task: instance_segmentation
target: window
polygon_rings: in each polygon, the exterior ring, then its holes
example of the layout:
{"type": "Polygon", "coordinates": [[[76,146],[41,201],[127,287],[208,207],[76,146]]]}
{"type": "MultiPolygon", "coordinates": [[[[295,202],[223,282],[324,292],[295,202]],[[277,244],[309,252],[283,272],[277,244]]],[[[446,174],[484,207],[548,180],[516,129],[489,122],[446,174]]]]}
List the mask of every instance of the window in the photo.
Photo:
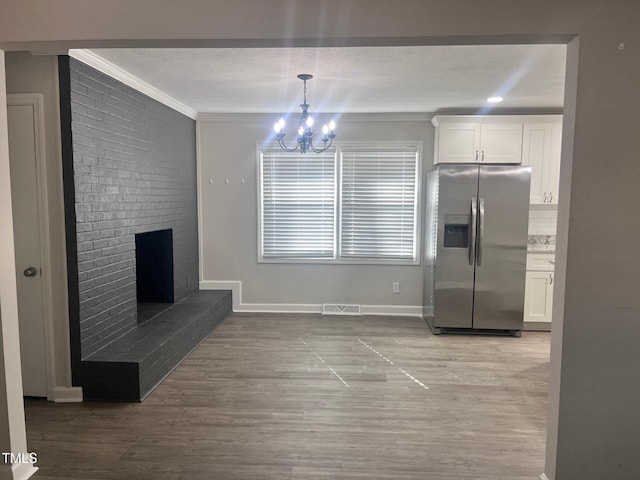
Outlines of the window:
{"type": "Polygon", "coordinates": [[[335,198],[335,153],[323,154],[293,154],[285,152],[270,151],[261,153],[261,163],[262,247],[261,258],[266,259],[318,259],[335,257],[335,215],[336,211],[335,198]]]}
{"type": "Polygon", "coordinates": [[[284,262],[311,261],[321,263],[364,263],[419,264],[417,251],[418,211],[419,145],[391,144],[348,144],[340,147],[334,152],[322,154],[299,154],[263,149],[259,159],[259,262],[284,262]]]}
{"type": "Polygon", "coordinates": [[[386,149],[357,150],[345,149],[341,151],[341,230],[340,241],[342,258],[368,258],[414,260],[416,256],[416,245],[415,238],[417,218],[416,199],[418,152],[414,150],[386,149]]]}

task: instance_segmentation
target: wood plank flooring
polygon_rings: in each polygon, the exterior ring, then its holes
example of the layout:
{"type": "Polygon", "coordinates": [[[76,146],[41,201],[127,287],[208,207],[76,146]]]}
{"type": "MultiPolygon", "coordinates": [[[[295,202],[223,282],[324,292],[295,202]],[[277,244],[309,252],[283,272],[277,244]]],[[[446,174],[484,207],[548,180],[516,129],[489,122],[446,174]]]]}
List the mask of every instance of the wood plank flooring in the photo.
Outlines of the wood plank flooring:
{"type": "Polygon", "coordinates": [[[423,321],[415,318],[232,314],[141,404],[84,403],[80,404],[55,404],[38,400],[25,401],[29,450],[39,453],[36,480],[80,479],[84,480],[175,479],[193,480],[262,479],[324,480],[328,479],[533,480],[543,471],[547,383],[549,354],[549,333],[524,331],[522,338],[486,336],[432,335],[423,321]]]}

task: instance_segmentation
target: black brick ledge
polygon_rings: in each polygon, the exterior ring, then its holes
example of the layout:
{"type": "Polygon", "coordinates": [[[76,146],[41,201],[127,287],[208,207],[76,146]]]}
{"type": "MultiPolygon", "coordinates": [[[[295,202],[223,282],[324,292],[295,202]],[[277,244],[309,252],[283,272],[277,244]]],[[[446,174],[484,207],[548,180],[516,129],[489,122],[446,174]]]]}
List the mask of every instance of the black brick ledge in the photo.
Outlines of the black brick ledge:
{"type": "Polygon", "coordinates": [[[96,400],[125,401],[141,402],[154,390],[219,323],[231,313],[232,307],[231,291],[199,291],[189,296],[153,318],[110,343],[100,350],[81,361],[81,382],[84,398],[96,400]]]}

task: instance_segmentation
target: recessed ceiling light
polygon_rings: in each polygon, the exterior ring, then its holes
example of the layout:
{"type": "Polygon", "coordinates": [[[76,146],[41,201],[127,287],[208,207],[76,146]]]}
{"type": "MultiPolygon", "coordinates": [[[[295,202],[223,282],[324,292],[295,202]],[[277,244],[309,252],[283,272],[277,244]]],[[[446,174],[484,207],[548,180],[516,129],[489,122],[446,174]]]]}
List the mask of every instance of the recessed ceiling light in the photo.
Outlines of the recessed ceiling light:
{"type": "Polygon", "coordinates": [[[486,101],[490,103],[499,103],[503,101],[503,97],[497,96],[488,97],[486,101]]]}

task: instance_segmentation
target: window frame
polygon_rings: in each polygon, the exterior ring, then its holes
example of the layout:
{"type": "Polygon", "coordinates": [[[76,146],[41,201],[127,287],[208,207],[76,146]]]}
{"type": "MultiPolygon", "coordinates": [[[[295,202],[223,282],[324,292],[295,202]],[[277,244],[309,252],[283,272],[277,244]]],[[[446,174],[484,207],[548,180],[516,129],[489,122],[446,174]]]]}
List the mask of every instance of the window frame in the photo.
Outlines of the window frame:
{"type": "MultiPolygon", "coordinates": [[[[334,167],[335,171],[334,184],[334,257],[301,258],[283,257],[263,257],[263,227],[262,223],[263,213],[263,153],[283,152],[278,146],[257,144],[257,264],[270,264],[355,265],[370,265],[417,266],[421,265],[421,244],[423,220],[422,216],[423,190],[423,141],[363,141],[359,142],[337,142],[329,152],[334,156],[334,167]],[[415,201],[414,222],[414,257],[410,259],[365,257],[365,258],[341,257],[342,217],[342,196],[343,191],[342,172],[342,150],[348,150],[352,151],[358,149],[370,151],[401,150],[415,149],[417,155],[414,194],[415,201]]],[[[310,152],[304,155],[315,155],[310,152]]]]}
{"type": "MultiPolygon", "coordinates": [[[[277,146],[270,146],[262,147],[258,146],[257,157],[258,157],[257,172],[257,210],[258,238],[257,247],[258,245],[257,255],[258,263],[276,263],[280,264],[299,263],[320,263],[318,264],[333,263],[337,257],[337,234],[336,229],[338,221],[338,198],[337,194],[338,190],[338,158],[336,149],[334,147],[326,153],[334,157],[334,183],[333,200],[334,204],[333,221],[333,257],[313,257],[271,257],[262,255],[264,251],[263,218],[263,202],[264,188],[263,162],[264,154],[281,153],[285,155],[292,155],[292,153],[285,152],[277,146]]],[[[304,155],[318,155],[312,153],[304,155]]]]}

